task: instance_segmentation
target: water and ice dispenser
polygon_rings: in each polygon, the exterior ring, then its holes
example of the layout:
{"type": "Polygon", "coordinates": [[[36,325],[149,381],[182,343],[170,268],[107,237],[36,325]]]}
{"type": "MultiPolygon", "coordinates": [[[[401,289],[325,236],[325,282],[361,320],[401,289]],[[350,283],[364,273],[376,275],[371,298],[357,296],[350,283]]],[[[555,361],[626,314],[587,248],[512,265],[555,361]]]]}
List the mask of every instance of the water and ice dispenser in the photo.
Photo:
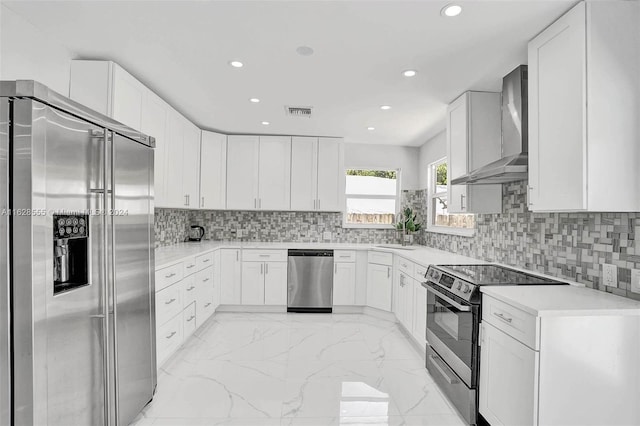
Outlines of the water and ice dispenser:
{"type": "Polygon", "coordinates": [[[89,284],[88,251],[89,219],[88,215],[81,215],[57,214],[53,216],[53,230],[54,234],[53,239],[54,277],[54,294],[70,290],[85,285],[89,284]]]}

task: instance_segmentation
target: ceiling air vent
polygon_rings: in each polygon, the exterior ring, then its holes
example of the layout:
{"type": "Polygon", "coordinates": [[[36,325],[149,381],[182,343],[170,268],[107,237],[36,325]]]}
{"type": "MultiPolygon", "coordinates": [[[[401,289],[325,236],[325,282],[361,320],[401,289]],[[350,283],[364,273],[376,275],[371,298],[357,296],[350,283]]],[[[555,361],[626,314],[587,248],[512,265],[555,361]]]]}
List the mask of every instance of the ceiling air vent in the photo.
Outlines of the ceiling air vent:
{"type": "Polygon", "coordinates": [[[288,116],[295,117],[303,117],[310,118],[312,115],[312,107],[289,106],[285,106],[285,109],[288,116]]]}

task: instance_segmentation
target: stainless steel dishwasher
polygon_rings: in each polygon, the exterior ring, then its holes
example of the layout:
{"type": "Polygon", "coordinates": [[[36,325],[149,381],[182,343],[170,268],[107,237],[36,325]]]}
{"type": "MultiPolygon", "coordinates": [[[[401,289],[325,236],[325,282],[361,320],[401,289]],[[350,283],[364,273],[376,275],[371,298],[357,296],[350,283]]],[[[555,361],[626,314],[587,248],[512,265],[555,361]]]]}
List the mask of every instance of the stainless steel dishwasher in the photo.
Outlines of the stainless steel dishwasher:
{"type": "Polygon", "coordinates": [[[289,249],[288,254],[288,312],[299,312],[332,313],[333,274],[333,250],[289,249]]]}

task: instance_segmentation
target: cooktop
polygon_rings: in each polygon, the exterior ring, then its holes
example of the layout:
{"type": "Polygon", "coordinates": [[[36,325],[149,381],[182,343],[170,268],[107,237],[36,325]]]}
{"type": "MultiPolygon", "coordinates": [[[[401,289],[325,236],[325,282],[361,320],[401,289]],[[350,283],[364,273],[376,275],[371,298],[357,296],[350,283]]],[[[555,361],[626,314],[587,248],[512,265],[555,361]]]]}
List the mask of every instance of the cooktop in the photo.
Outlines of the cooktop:
{"type": "Polygon", "coordinates": [[[530,285],[553,284],[565,284],[555,280],[537,276],[527,273],[497,265],[489,264],[482,264],[478,265],[437,265],[438,268],[472,284],[477,286],[490,285],[530,285]]]}

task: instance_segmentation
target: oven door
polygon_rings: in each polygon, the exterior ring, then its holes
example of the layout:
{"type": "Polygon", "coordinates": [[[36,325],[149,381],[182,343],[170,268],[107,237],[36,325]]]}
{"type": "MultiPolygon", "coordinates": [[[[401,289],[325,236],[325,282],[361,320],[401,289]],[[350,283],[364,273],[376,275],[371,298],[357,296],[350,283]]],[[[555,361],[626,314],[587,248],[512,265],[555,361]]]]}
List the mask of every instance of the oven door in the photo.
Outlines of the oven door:
{"type": "Polygon", "coordinates": [[[427,340],[429,344],[456,374],[470,387],[475,387],[476,375],[477,338],[478,328],[478,306],[457,300],[452,296],[441,291],[435,284],[427,282],[427,340]]]}

